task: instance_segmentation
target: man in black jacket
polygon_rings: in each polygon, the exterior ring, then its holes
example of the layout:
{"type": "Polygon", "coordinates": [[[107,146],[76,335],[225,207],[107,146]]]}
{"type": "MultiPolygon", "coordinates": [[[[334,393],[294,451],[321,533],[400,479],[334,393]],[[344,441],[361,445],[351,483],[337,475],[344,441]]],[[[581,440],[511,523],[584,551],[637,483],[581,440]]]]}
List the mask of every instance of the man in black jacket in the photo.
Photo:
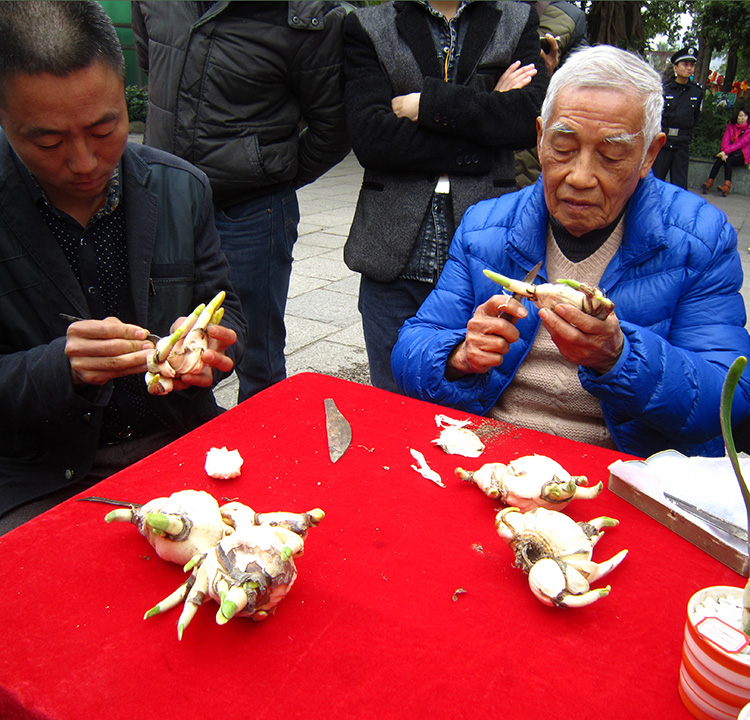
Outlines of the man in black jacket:
{"type": "Polygon", "coordinates": [[[671,62],[675,76],[664,84],[664,108],[662,118],[662,131],[666,134],[667,139],[653,166],[653,171],[657,178],[665,181],[668,173],[671,183],[687,190],[689,162],[689,147],[693,130],[698,120],[703,94],[703,89],[692,80],[696,59],[696,49],[688,46],[672,55],[671,62]]]}
{"type": "Polygon", "coordinates": [[[229,284],[229,271],[214,227],[210,189],[204,173],[180,159],[139,144],[128,145],[128,118],[124,89],[124,60],[114,27],[98,2],[0,2],[0,338],[0,517],[1,533],[157,449],[219,413],[210,387],[230,370],[245,329],[238,301],[229,284]],[[211,327],[200,373],[174,378],[174,392],[162,397],[148,394],[143,376],[154,348],[147,331],[166,335],[178,316],[184,316],[222,290],[227,291],[223,324],[211,327]],[[59,313],[86,318],[72,323],[59,313]]]}
{"type": "Polygon", "coordinates": [[[133,28],[140,65],[149,75],[149,101],[145,143],[181,156],[205,171],[211,183],[216,209],[216,222],[230,267],[233,286],[240,297],[249,328],[243,361],[236,368],[240,383],[239,401],[284,378],[285,308],[299,216],[296,189],[316,179],[343,158],[349,150],[343,103],[342,36],[343,8],[332,2],[156,2],[133,2],[133,28]]]}

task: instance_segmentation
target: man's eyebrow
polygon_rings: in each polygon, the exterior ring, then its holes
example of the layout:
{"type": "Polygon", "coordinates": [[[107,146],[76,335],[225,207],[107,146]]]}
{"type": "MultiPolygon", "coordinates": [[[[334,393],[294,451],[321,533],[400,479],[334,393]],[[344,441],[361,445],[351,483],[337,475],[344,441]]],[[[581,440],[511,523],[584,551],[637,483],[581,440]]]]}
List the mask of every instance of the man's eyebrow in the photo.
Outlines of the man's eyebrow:
{"type": "MultiPolygon", "coordinates": [[[[635,145],[639,137],[643,135],[643,130],[636,133],[627,133],[623,132],[604,137],[602,142],[615,145],[635,145]]],[[[576,131],[563,121],[559,121],[550,126],[548,132],[552,133],[567,134],[575,134],[576,131]]]]}
{"type": "MultiPolygon", "coordinates": [[[[48,135],[63,135],[66,133],[61,130],[48,128],[41,126],[33,126],[24,130],[24,136],[31,139],[48,135]]],[[[84,127],[85,130],[90,130],[102,125],[115,121],[119,115],[117,112],[108,112],[98,120],[84,127]]]]}
{"type": "Polygon", "coordinates": [[[643,136],[643,130],[636,133],[621,133],[603,138],[603,142],[616,145],[626,145],[631,146],[636,144],[639,137],[643,136]]]}

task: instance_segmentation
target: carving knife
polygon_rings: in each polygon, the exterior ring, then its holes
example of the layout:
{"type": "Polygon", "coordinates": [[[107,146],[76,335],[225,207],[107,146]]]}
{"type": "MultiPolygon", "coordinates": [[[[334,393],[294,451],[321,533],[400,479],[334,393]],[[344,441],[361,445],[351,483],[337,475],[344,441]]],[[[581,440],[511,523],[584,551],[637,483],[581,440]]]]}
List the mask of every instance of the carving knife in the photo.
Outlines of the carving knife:
{"type": "Polygon", "coordinates": [[[333,463],[337,462],[348,448],[351,442],[352,434],[350,425],[338,409],[332,397],[324,399],[329,454],[330,458],[333,463]]]}
{"type": "Polygon", "coordinates": [[[665,492],[664,496],[669,500],[680,508],[700,519],[745,542],[748,542],[748,531],[742,527],[713,514],[689,502],[665,492]]]}
{"type": "MultiPolygon", "coordinates": [[[[539,261],[526,275],[523,280],[524,283],[532,284],[541,268],[543,261],[539,261]]],[[[498,316],[502,319],[504,319],[514,324],[516,323],[518,318],[504,311],[498,316]]],[[[523,296],[519,293],[513,293],[511,297],[519,301],[520,302],[523,296]]]]}

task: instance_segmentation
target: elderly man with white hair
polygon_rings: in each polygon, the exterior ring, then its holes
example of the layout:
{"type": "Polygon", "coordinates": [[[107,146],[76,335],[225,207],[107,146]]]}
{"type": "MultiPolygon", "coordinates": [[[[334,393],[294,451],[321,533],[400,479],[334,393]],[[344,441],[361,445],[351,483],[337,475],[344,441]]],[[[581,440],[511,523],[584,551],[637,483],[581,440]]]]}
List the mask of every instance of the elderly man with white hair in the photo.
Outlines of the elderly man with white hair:
{"type": "MultiPolygon", "coordinates": [[[[516,193],[478,203],[466,213],[452,243],[450,257],[437,286],[414,317],[403,325],[392,358],[395,379],[406,394],[539,430],[643,456],[672,447],[692,456],[723,454],[719,415],[720,392],[728,368],[737,356],[750,354],[741,289],[742,272],[735,231],[723,213],[697,196],[656,179],[650,169],[666,137],[660,132],[662,89],[659,75],[638,56],[610,46],[595,46],[574,54],[551,80],[537,128],[542,175],[536,184],[516,193]],[[603,288],[616,310],[602,320],[565,303],[548,310],[508,297],[482,272],[486,269],[520,280],[541,260],[538,282],[569,278],[603,288]]],[[[750,415],[750,378],[742,378],[735,397],[733,423],[738,424],[750,415]]]]}

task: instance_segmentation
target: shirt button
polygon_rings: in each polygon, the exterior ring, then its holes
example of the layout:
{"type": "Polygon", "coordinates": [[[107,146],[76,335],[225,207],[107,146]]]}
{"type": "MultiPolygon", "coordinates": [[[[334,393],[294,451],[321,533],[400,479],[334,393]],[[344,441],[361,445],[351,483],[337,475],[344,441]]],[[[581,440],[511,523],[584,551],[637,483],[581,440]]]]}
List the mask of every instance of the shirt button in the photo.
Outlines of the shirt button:
{"type": "Polygon", "coordinates": [[[69,468],[65,470],[64,475],[65,479],[67,480],[71,480],[74,476],[75,473],[73,469],[69,468]]]}
{"type": "Polygon", "coordinates": [[[96,289],[94,286],[90,286],[87,290],[88,294],[93,295],[97,294],[96,293],[96,289]]]}

